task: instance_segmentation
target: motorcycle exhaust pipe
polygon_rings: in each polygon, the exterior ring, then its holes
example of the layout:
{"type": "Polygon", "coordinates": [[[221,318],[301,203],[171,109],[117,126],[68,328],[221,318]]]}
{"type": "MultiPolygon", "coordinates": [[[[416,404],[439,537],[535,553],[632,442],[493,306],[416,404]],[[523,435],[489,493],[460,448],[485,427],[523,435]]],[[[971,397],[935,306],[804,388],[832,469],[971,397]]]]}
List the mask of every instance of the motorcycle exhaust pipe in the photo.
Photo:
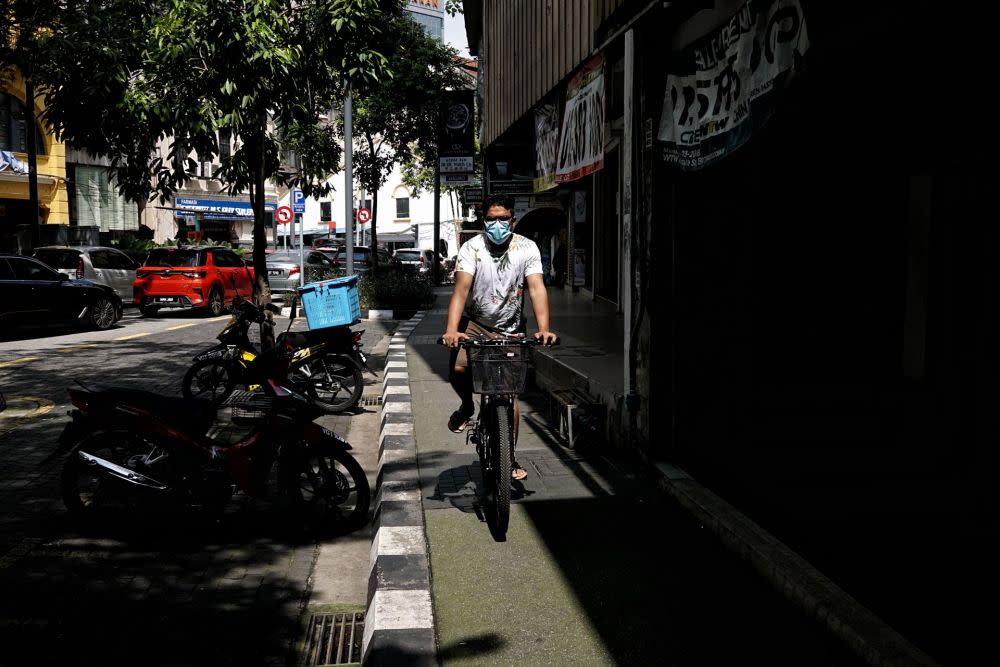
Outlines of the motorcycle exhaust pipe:
{"type": "Polygon", "coordinates": [[[105,472],[114,477],[133,484],[159,491],[164,491],[168,489],[168,486],[154,479],[91,454],[79,450],[78,454],[81,460],[89,466],[95,466],[100,468],[105,472]]]}

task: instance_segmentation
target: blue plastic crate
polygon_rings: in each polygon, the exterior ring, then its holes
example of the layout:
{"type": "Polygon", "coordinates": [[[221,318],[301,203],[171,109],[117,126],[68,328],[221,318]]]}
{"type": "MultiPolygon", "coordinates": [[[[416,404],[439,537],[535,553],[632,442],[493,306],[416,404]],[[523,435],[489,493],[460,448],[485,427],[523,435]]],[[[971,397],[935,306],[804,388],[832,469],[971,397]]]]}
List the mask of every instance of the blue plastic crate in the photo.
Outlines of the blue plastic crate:
{"type": "Polygon", "coordinates": [[[360,303],[357,285],[359,277],[355,275],[316,283],[311,283],[297,288],[310,330],[354,324],[360,320],[360,303]]]}

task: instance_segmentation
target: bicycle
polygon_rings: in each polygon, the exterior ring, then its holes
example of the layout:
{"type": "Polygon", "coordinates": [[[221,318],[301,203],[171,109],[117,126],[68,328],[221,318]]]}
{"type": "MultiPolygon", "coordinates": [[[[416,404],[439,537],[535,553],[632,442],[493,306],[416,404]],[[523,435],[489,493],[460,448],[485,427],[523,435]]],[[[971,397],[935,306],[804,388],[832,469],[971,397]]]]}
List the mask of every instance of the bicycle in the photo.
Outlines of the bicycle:
{"type": "MultiPolygon", "coordinates": [[[[477,420],[467,431],[467,442],[474,444],[478,454],[483,482],[483,506],[485,518],[492,534],[497,541],[504,541],[509,523],[512,463],[515,444],[514,417],[514,402],[525,387],[530,353],[530,348],[544,343],[532,338],[509,336],[490,337],[478,336],[459,341],[468,354],[474,393],[480,394],[480,407],[477,420]]],[[[553,345],[560,344],[557,338],[553,345]]],[[[444,343],[439,337],[438,344],[444,343]]]]}

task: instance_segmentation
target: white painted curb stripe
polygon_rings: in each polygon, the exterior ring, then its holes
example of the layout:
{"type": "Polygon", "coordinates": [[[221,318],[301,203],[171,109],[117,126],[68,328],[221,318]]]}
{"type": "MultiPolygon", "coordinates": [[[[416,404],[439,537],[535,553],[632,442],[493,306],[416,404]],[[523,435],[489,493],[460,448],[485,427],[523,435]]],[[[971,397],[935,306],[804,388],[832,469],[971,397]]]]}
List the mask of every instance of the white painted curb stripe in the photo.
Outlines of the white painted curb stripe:
{"type": "Polygon", "coordinates": [[[380,527],[374,538],[370,554],[370,564],[374,566],[378,556],[400,556],[423,555],[427,552],[424,537],[424,531],[422,526],[401,526],[399,527],[380,527]]]}
{"type": "Polygon", "coordinates": [[[376,590],[369,606],[366,618],[364,644],[368,646],[372,636],[376,631],[385,630],[419,629],[433,629],[432,603],[429,590],[376,590]]]}

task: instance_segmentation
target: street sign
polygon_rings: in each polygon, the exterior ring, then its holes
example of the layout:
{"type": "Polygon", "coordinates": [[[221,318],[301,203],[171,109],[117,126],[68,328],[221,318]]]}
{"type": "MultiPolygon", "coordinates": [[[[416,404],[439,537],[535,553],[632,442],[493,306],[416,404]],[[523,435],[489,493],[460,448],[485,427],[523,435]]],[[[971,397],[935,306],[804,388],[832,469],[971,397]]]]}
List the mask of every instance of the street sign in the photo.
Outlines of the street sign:
{"type": "Polygon", "coordinates": [[[482,203],[484,199],[484,191],[482,187],[466,187],[464,192],[466,205],[471,205],[477,203],[482,203]]]}
{"type": "Polygon", "coordinates": [[[473,174],[469,173],[452,174],[440,173],[440,184],[446,186],[469,185],[473,184],[473,174]]]}
{"type": "Polygon", "coordinates": [[[439,161],[439,171],[442,173],[468,173],[474,171],[474,161],[472,156],[442,156],[439,161]]]}
{"type": "Polygon", "coordinates": [[[275,218],[279,224],[288,224],[293,218],[293,210],[287,206],[280,206],[276,209],[275,218]]]}
{"type": "Polygon", "coordinates": [[[294,188],[291,192],[292,209],[294,213],[305,213],[305,198],[303,193],[299,188],[294,188]]]}
{"type": "Polygon", "coordinates": [[[371,219],[371,211],[366,208],[359,208],[357,214],[357,219],[361,224],[368,223],[371,219]]]}

